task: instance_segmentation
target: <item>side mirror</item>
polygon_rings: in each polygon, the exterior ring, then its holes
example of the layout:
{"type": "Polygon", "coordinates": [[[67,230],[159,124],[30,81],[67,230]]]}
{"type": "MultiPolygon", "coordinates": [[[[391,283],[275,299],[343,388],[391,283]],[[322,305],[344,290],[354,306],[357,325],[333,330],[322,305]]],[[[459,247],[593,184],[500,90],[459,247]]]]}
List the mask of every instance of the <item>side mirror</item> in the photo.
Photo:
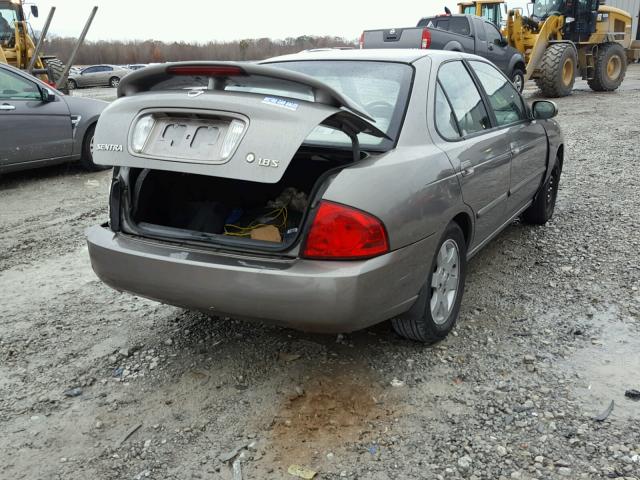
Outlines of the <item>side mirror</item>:
{"type": "Polygon", "coordinates": [[[557,106],[554,102],[546,100],[540,100],[534,102],[532,106],[532,111],[534,119],[545,120],[553,118],[557,115],[558,111],[557,106]]]}
{"type": "Polygon", "coordinates": [[[55,101],[56,97],[55,93],[48,89],[42,88],[41,90],[41,94],[42,102],[46,103],[50,103],[55,101]]]}
{"type": "Polygon", "coordinates": [[[39,15],[39,11],[37,5],[31,5],[30,10],[31,8],[31,14],[35,17],[37,18],[39,15]]]}

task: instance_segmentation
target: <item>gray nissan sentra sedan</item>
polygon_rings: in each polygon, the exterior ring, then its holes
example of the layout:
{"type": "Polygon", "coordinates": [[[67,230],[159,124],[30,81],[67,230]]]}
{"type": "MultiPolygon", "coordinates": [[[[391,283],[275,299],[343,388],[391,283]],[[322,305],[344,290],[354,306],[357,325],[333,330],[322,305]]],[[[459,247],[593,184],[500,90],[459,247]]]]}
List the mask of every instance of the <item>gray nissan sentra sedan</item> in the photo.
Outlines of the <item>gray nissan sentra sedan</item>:
{"type": "Polygon", "coordinates": [[[117,92],[120,98],[103,112],[96,131],[95,162],[115,166],[109,197],[109,223],[87,230],[92,267],[103,281],[114,288],[167,303],[210,313],[270,322],[310,331],[349,332],[390,319],[397,333],[426,343],[440,340],[454,327],[463,294],[467,261],[518,216],[530,224],[544,224],[553,214],[564,155],[564,145],[553,102],[536,101],[529,107],[508,79],[484,58],[452,52],[390,49],[313,51],[270,59],[257,64],[229,63],[179,63],[149,67],[124,77],[117,92]]]}

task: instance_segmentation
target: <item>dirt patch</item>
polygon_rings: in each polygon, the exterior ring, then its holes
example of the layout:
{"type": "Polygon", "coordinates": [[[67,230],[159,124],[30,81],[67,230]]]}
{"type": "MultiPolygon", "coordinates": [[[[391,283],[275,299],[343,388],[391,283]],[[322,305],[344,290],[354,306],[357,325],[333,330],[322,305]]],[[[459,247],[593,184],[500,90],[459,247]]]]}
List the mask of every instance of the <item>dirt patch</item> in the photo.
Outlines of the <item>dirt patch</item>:
{"type": "Polygon", "coordinates": [[[337,366],[310,376],[303,385],[295,387],[293,392],[283,401],[280,409],[273,420],[265,463],[280,467],[284,470],[292,463],[303,464],[322,471],[324,465],[347,450],[358,450],[375,452],[380,436],[392,428],[393,418],[398,412],[393,397],[397,396],[396,392],[383,386],[369,368],[349,366],[347,370],[337,366]]]}

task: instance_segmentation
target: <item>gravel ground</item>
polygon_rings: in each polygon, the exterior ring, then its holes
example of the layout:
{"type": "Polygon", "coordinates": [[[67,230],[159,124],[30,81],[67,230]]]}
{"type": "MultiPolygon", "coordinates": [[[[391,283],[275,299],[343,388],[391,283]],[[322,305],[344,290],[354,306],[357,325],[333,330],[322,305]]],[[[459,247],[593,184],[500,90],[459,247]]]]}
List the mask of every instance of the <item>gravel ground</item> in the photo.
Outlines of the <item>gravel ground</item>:
{"type": "Polygon", "coordinates": [[[458,329],[445,341],[429,348],[397,338],[387,324],[346,336],[321,336],[206,316],[115,292],[100,283],[90,269],[82,229],[105,220],[108,172],[85,173],[70,165],[6,175],[0,178],[0,451],[1,479],[231,479],[231,462],[238,459],[245,479],[293,478],[286,472],[293,463],[315,470],[319,479],[589,479],[612,478],[640,479],[640,403],[625,397],[625,389],[640,388],[640,180],[636,172],[640,156],[640,67],[631,66],[624,90],[606,95],[580,90],[558,102],[569,155],[563,174],[555,217],[545,228],[514,223],[471,262],[458,329]],[[595,420],[613,401],[614,409],[604,421],[595,420]]]}

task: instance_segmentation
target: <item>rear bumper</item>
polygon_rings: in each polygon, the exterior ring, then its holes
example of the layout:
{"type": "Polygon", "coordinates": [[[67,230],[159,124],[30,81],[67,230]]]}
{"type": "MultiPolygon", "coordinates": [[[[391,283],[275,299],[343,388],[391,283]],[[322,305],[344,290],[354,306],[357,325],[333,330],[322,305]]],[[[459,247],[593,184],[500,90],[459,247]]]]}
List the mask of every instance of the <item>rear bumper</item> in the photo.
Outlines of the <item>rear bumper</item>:
{"type": "Polygon", "coordinates": [[[203,311],[215,315],[225,315],[257,320],[287,326],[301,330],[332,333],[353,331],[384,321],[408,310],[414,302],[425,278],[437,239],[433,236],[385,255],[364,261],[319,261],[299,259],[267,259],[200,250],[114,233],[105,227],[98,226],[87,229],[87,239],[92,266],[99,278],[113,288],[181,307],[203,311]]]}

